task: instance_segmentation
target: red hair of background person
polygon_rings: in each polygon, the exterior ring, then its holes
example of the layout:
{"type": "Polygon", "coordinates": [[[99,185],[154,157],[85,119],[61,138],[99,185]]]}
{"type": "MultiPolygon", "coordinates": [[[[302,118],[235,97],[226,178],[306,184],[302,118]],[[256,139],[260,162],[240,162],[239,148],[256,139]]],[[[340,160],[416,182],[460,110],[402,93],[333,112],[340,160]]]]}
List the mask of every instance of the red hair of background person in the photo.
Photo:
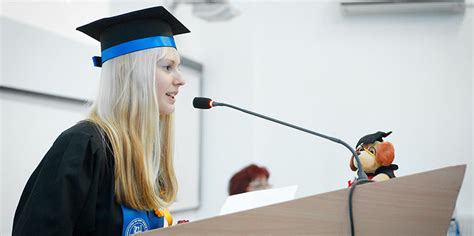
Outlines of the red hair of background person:
{"type": "Polygon", "coordinates": [[[249,183],[255,179],[260,176],[264,176],[268,179],[269,178],[269,174],[268,170],[264,167],[259,167],[255,164],[251,164],[238,172],[231,177],[229,184],[229,195],[232,195],[247,192],[247,188],[249,185],[249,183]]]}

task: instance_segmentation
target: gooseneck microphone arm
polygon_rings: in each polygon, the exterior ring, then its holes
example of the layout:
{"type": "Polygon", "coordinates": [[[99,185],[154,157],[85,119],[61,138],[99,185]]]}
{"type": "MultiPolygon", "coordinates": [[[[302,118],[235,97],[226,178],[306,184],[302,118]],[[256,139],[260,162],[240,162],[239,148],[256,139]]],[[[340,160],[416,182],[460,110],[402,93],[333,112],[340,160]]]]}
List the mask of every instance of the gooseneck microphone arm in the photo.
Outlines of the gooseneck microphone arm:
{"type": "MultiPolygon", "coordinates": [[[[247,110],[229,104],[218,102],[216,102],[209,99],[209,107],[206,109],[216,106],[223,106],[238,110],[242,112],[250,114],[273,122],[299,130],[308,133],[324,138],[337,143],[341,144],[351,151],[356,161],[358,166],[362,166],[360,159],[355,150],[349,145],[345,142],[339,139],[322,134],[294,125],[260,114],[247,110]]],[[[369,180],[362,168],[358,168],[357,173],[358,177],[358,181],[365,180],[369,180]]]]}
{"type": "MultiPolygon", "coordinates": [[[[347,143],[339,139],[335,138],[322,134],[297,126],[269,117],[250,111],[229,104],[212,101],[211,99],[202,97],[196,97],[193,101],[193,107],[200,109],[209,109],[215,106],[224,106],[252,115],[295,129],[324,138],[337,143],[341,144],[350,150],[355,158],[358,166],[362,166],[359,157],[354,149],[350,147],[347,143]]],[[[355,235],[354,226],[352,206],[352,199],[355,188],[358,184],[361,184],[371,182],[361,168],[358,168],[357,174],[359,178],[352,184],[349,196],[349,219],[350,223],[351,235],[353,236],[355,235]]]]}

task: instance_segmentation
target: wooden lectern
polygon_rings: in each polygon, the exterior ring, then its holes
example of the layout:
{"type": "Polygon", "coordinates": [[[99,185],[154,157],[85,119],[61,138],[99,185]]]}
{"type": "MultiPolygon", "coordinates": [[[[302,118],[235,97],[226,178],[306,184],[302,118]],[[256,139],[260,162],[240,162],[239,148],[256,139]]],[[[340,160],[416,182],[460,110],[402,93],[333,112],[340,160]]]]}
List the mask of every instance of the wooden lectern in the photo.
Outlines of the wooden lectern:
{"type": "MultiPolygon", "coordinates": [[[[381,182],[358,185],[353,196],[353,208],[355,231],[355,235],[361,236],[374,235],[413,235],[446,236],[448,228],[467,165],[459,165],[392,179],[381,182]]],[[[350,235],[350,228],[348,210],[348,204],[349,188],[347,188],[259,208],[211,218],[151,231],[142,234],[147,236],[160,235],[345,235],[350,235]]]]}

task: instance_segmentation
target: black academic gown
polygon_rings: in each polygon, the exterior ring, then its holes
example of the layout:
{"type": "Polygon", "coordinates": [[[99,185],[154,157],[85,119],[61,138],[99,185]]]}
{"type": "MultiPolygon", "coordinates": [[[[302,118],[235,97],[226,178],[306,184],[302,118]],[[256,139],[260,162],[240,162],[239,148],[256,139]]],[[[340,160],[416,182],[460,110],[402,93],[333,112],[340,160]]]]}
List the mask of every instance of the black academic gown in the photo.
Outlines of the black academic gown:
{"type": "Polygon", "coordinates": [[[122,235],[122,213],[121,206],[114,201],[114,166],[113,157],[110,150],[108,150],[97,129],[93,123],[84,121],[77,124],[64,132],[59,136],[29,179],[23,192],[16,210],[13,225],[13,235],[122,235]]]}

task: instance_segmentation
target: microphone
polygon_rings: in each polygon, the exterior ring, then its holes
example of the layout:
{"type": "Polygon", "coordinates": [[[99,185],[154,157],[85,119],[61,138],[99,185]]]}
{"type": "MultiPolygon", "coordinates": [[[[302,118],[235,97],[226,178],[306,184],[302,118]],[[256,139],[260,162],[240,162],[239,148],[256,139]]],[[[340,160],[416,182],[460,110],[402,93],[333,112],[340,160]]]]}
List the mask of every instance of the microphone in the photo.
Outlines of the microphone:
{"type": "MultiPolygon", "coordinates": [[[[216,106],[223,106],[238,110],[245,113],[256,116],[260,118],[264,119],[292,128],[311,134],[327,139],[333,142],[341,144],[350,150],[353,155],[354,156],[358,166],[361,167],[362,165],[358,155],[354,149],[349,145],[345,142],[339,139],[322,134],[291,124],[269,117],[247,110],[229,104],[218,102],[216,102],[209,98],[201,97],[195,97],[193,100],[193,107],[199,109],[208,109],[212,108],[216,106]]],[[[357,180],[360,181],[365,180],[369,180],[362,168],[358,168],[357,173],[358,176],[357,180]]]]}

